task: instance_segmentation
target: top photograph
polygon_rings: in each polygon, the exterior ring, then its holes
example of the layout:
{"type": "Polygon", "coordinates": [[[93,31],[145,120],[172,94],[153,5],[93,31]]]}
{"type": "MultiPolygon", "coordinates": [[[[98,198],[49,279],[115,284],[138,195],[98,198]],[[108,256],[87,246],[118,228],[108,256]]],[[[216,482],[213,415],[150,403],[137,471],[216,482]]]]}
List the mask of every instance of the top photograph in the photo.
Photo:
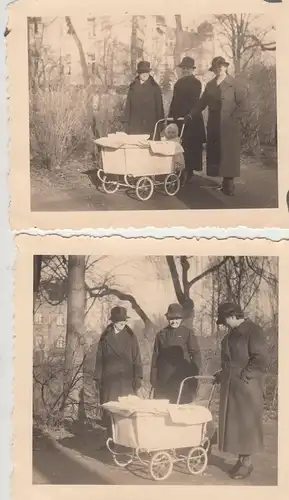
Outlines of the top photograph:
{"type": "MultiPolygon", "coordinates": [[[[286,195],[278,196],[279,129],[276,60],[279,56],[278,31],[274,17],[268,13],[259,13],[195,15],[191,14],[156,15],[90,16],[85,15],[29,17],[25,19],[28,102],[26,119],[29,138],[26,143],[29,154],[29,211],[40,219],[44,214],[47,221],[70,214],[83,215],[80,227],[105,227],[106,220],[113,227],[169,225],[201,226],[205,221],[226,227],[221,221],[228,212],[230,225],[251,225],[251,214],[259,216],[265,211],[276,218],[281,202],[288,217],[286,195]]],[[[6,43],[17,46],[15,30],[11,27],[6,43]]],[[[14,176],[18,183],[19,196],[28,196],[15,170],[14,176]]],[[[17,168],[19,172],[20,152],[14,142],[18,156],[17,168]]],[[[21,214],[21,205],[17,197],[17,209],[21,214]]],[[[11,93],[12,108],[17,106],[11,93]]],[[[21,118],[17,117],[19,127],[21,118]]]]}

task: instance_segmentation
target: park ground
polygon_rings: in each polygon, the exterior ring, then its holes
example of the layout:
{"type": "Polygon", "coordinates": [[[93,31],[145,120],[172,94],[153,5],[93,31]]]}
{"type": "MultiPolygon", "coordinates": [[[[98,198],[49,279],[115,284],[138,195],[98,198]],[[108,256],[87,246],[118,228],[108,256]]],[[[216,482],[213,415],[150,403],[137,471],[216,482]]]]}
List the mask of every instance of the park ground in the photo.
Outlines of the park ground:
{"type": "Polygon", "coordinates": [[[241,176],[236,183],[236,194],[233,198],[226,196],[214,189],[220,180],[206,177],[203,171],[197,174],[192,184],[183,187],[175,197],[169,197],[160,190],[154,193],[151,199],[145,202],[138,200],[133,192],[122,188],[114,194],[107,194],[103,192],[98,182],[95,169],[88,156],[80,160],[72,160],[63,167],[52,171],[31,167],[31,210],[40,212],[45,211],[99,211],[122,210],[173,210],[192,209],[196,210],[217,209],[245,209],[278,208],[277,158],[271,148],[263,148],[260,158],[243,157],[241,164],[241,176]]]}
{"type": "MultiPolygon", "coordinates": [[[[227,454],[221,454],[214,446],[207,470],[200,476],[193,476],[188,474],[184,468],[175,469],[172,474],[165,482],[155,482],[149,479],[146,468],[140,464],[133,463],[126,469],[121,469],[114,464],[109,452],[103,447],[104,441],[103,430],[99,427],[92,427],[88,429],[83,428],[75,432],[44,430],[38,428],[34,429],[33,444],[33,483],[37,484],[120,485],[172,484],[177,485],[232,485],[237,484],[227,476],[227,471],[234,462],[235,458],[227,454]]],[[[265,447],[263,452],[255,456],[254,461],[255,470],[251,477],[237,483],[239,485],[259,485],[266,486],[277,485],[277,421],[269,420],[264,423],[265,447]]]]}

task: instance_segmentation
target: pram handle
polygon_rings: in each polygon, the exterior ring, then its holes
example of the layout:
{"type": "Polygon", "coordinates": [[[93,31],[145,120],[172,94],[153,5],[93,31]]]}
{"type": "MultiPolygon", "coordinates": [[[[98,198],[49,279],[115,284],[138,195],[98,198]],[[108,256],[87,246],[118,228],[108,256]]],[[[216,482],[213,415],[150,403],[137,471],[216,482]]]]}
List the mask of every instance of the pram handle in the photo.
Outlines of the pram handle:
{"type": "Polygon", "coordinates": [[[177,118],[176,120],[172,117],[166,117],[168,118],[164,118],[157,121],[154,128],[154,131],[152,140],[154,141],[156,137],[157,129],[160,123],[165,123],[178,121],[183,122],[183,123],[180,135],[180,140],[182,137],[185,125],[185,122],[184,117],[177,118]]]}
{"type": "MultiPolygon", "coordinates": [[[[183,390],[184,384],[189,380],[195,379],[196,380],[211,380],[213,383],[214,379],[214,376],[208,375],[196,375],[194,376],[186,377],[186,378],[182,380],[180,387],[178,396],[176,404],[179,404],[180,400],[183,390]]],[[[210,406],[214,392],[215,388],[215,384],[212,384],[212,386],[208,402],[208,407],[210,406]]]]}

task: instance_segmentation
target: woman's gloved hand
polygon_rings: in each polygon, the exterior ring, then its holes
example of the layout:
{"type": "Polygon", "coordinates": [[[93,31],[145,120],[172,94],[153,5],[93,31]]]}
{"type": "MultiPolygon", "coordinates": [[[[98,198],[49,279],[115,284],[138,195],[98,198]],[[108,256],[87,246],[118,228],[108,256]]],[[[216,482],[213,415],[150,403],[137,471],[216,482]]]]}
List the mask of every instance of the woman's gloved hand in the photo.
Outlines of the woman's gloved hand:
{"type": "Polygon", "coordinates": [[[184,123],[186,124],[192,120],[192,116],[189,114],[187,114],[184,118],[184,123]]]}
{"type": "Polygon", "coordinates": [[[213,383],[216,384],[220,384],[222,375],[222,370],[217,371],[214,375],[213,374],[214,379],[213,383]]]}

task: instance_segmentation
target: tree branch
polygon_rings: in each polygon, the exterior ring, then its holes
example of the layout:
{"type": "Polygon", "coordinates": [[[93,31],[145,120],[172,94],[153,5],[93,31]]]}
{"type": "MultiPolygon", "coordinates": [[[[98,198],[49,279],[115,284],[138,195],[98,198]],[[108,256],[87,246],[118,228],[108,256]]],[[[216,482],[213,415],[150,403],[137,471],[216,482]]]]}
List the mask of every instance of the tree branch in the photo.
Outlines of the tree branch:
{"type": "Polygon", "coordinates": [[[115,288],[106,285],[99,287],[95,287],[91,288],[86,285],[88,291],[91,298],[95,297],[96,298],[100,298],[112,295],[116,296],[120,300],[129,302],[134,310],[139,316],[142,320],[146,326],[152,326],[153,324],[152,322],[145,312],[138,303],[134,297],[130,294],[121,291],[115,288]]]}
{"type": "Polygon", "coordinates": [[[175,261],[174,256],[166,256],[166,260],[171,274],[171,276],[173,283],[176,296],[179,303],[181,304],[183,303],[185,299],[183,290],[182,290],[176,265],[175,261]]]}
{"type": "Polygon", "coordinates": [[[223,266],[230,258],[229,256],[222,258],[222,261],[215,265],[207,269],[202,273],[194,278],[189,282],[189,286],[191,287],[196,283],[208,275],[214,272],[223,266]]]}

